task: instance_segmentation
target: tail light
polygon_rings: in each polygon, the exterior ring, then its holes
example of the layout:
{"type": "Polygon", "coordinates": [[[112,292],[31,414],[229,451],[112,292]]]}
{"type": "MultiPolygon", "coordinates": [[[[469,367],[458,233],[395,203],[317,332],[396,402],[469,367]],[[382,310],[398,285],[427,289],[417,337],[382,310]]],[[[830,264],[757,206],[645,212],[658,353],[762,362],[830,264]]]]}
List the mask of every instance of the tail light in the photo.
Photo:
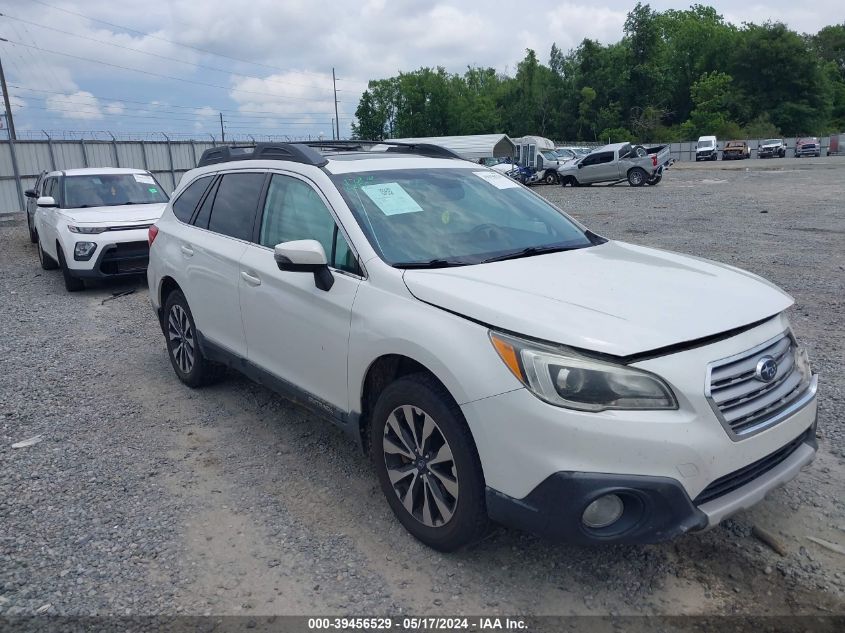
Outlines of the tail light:
{"type": "Polygon", "coordinates": [[[148,232],[148,243],[151,247],[155,239],[159,232],[159,229],[154,224],[149,227],[148,232]]]}
{"type": "Polygon", "coordinates": [[[653,166],[656,167],[658,163],[657,161],[657,157],[656,155],[652,155],[652,158],[653,166]]]}

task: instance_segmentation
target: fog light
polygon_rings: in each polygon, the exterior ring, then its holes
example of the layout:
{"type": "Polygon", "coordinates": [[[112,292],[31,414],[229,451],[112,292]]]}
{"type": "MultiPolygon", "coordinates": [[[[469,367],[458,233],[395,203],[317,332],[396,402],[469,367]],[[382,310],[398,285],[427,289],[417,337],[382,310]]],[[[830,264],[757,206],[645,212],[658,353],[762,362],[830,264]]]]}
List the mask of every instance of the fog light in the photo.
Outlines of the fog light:
{"type": "Polygon", "coordinates": [[[74,249],[74,259],[78,261],[86,261],[90,259],[97,248],[97,244],[93,242],[76,242],[74,249]]]}
{"type": "Polygon", "coordinates": [[[582,520],[585,526],[592,528],[604,528],[614,523],[623,515],[624,505],[620,497],[614,494],[607,494],[595,500],[587,506],[582,516],[582,520]]]}

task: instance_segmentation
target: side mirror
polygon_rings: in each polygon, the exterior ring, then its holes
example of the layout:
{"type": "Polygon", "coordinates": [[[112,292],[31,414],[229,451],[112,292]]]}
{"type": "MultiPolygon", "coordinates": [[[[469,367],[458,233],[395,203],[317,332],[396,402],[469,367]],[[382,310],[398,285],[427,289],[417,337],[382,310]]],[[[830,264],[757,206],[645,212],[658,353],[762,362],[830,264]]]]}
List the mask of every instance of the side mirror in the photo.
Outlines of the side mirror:
{"type": "Polygon", "coordinates": [[[580,169],[583,167],[583,162],[578,162],[577,164],[577,168],[580,169]]]}
{"type": "Polygon", "coordinates": [[[37,191],[34,189],[27,189],[24,193],[24,195],[28,198],[37,198],[38,196],[37,191]]]}
{"type": "Polygon", "coordinates": [[[330,290],[334,282],[334,278],[328,267],[325,252],[321,244],[315,240],[297,240],[277,244],[274,249],[274,258],[280,271],[293,272],[308,272],[313,273],[316,287],[324,291],[330,290]]]}
{"type": "Polygon", "coordinates": [[[36,204],[38,207],[47,208],[54,208],[58,206],[55,200],[52,196],[42,196],[37,199],[36,204]]]}

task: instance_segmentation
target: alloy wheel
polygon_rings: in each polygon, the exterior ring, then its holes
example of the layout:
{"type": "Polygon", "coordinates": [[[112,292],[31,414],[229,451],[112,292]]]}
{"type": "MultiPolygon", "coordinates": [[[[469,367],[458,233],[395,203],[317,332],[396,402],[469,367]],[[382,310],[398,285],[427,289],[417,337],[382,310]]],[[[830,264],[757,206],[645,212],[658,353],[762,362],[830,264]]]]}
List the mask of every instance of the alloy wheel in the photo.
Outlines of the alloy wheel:
{"type": "Polygon", "coordinates": [[[171,352],[180,370],[185,374],[189,374],[193,368],[195,356],[195,343],[193,331],[187,313],[182,306],[177,304],[172,306],[168,318],[168,336],[171,348],[171,352]]]}
{"type": "Polygon", "coordinates": [[[456,509],[459,492],[456,464],[449,443],[433,418],[420,408],[408,405],[395,408],[388,417],[385,425],[382,446],[387,473],[393,489],[406,511],[418,521],[428,527],[441,527],[450,521],[456,509]]]}

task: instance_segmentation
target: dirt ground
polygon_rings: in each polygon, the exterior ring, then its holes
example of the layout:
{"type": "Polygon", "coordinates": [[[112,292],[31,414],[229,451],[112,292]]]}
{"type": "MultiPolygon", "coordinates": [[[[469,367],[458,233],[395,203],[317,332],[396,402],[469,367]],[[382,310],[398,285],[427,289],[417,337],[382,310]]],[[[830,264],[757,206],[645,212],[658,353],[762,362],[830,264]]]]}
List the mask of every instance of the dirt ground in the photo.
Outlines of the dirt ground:
{"type": "Polygon", "coordinates": [[[797,479],[772,493],[763,503],[710,531],[651,546],[575,547],[500,528],[479,544],[452,556],[433,552],[412,539],[392,517],[367,461],[340,431],[236,374],[208,389],[190,391],[175,378],[142,281],[66,294],[59,273],[41,271],[20,214],[0,217],[0,614],[222,614],[624,614],[845,614],[845,369],[843,309],[845,266],[845,160],[824,158],[676,165],[658,187],[537,187],[537,191],[605,237],[712,258],[751,270],[781,286],[797,299],[789,318],[820,376],[819,456],[797,479]],[[751,535],[755,524],[774,534],[785,550],[783,557],[751,535]],[[42,443],[14,450],[11,443],[42,434],[42,443]]]}

